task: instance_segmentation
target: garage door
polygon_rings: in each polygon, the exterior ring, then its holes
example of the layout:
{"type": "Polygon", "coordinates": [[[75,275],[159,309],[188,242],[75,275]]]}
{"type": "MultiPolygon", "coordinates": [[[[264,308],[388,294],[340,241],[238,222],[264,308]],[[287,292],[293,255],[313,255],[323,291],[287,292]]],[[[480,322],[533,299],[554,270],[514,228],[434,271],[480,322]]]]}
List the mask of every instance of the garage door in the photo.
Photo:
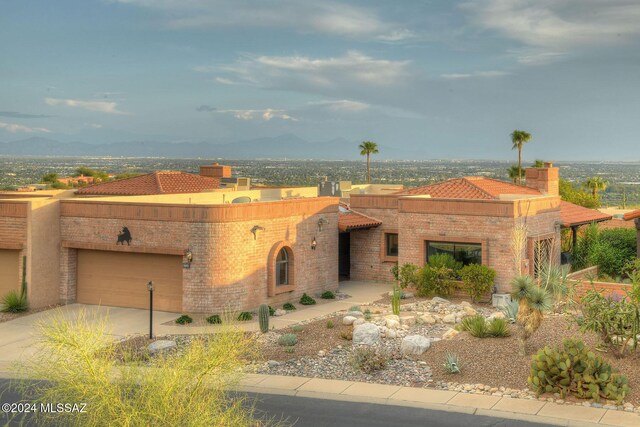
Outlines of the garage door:
{"type": "Polygon", "coordinates": [[[77,303],[138,308],[149,308],[149,293],[147,289],[147,282],[152,279],[154,283],[154,310],[177,312],[182,311],[182,260],[179,256],[82,250],[78,250],[77,275],[77,303]]]}
{"type": "Polygon", "coordinates": [[[19,263],[19,251],[15,250],[6,250],[0,249],[0,297],[6,295],[9,291],[13,290],[20,291],[19,263]]]}

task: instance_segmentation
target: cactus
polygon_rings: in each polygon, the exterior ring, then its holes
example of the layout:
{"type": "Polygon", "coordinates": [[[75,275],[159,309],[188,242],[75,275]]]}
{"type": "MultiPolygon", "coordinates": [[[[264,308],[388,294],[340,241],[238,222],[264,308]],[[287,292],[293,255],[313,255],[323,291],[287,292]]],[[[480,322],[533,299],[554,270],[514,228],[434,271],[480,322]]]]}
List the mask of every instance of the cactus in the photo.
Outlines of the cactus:
{"type": "Polygon", "coordinates": [[[263,334],[264,333],[268,332],[269,328],[269,317],[270,313],[269,306],[266,304],[261,304],[259,307],[258,314],[260,330],[263,334]]]}
{"type": "Polygon", "coordinates": [[[400,308],[401,292],[399,288],[394,286],[392,297],[391,305],[393,314],[395,315],[399,315],[400,313],[400,308]]]}
{"type": "Polygon", "coordinates": [[[530,374],[528,381],[529,385],[537,394],[548,393],[559,393],[563,399],[570,393],[579,398],[589,398],[599,401],[602,397],[619,402],[623,401],[629,390],[626,377],[619,374],[606,362],[587,349],[581,341],[568,339],[563,342],[563,349],[559,350],[546,347],[533,356],[530,374]]]}

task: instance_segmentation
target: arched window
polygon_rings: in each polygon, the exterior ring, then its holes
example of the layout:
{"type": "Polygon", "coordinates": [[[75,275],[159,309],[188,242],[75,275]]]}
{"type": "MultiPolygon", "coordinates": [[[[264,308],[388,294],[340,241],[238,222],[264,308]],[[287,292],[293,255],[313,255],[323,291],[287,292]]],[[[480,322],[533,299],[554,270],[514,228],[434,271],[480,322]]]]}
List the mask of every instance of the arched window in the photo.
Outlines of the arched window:
{"type": "Polygon", "coordinates": [[[275,282],[276,286],[280,286],[289,285],[289,256],[287,250],[283,247],[279,252],[276,259],[275,272],[276,280],[275,282]]]}

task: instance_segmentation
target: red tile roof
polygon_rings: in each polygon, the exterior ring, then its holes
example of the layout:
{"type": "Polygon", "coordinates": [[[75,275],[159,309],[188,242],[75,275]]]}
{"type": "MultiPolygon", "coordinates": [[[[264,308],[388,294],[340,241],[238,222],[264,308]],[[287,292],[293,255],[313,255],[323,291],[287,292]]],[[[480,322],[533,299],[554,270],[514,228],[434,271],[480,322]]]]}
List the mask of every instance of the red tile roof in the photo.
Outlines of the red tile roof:
{"type": "Polygon", "coordinates": [[[134,177],[113,181],[96,184],[77,190],[75,194],[80,195],[100,195],[109,196],[132,195],[157,195],[164,194],[197,193],[221,187],[219,178],[205,177],[198,175],[176,171],[157,171],[151,173],[134,177]]]}
{"type": "Polygon", "coordinates": [[[610,220],[612,219],[612,215],[605,214],[593,209],[587,208],[564,201],[561,201],[560,210],[562,225],[564,227],[568,227],[588,224],[594,222],[598,222],[610,220]]]}
{"type": "Polygon", "coordinates": [[[366,229],[376,227],[382,224],[382,222],[378,220],[352,210],[345,210],[341,209],[339,213],[338,224],[340,232],[347,232],[362,229],[366,229]]]}
{"type": "Polygon", "coordinates": [[[640,210],[636,210],[634,211],[628,212],[624,214],[624,219],[626,220],[630,220],[638,218],[640,218],[640,210]]]}
{"type": "Polygon", "coordinates": [[[470,199],[497,199],[502,195],[510,194],[539,196],[543,195],[539,191],[535,189],[485,177],[466,177],[462,178],[457,178],[429,185],[407,189],[400,192],[397,194],[410,195],[429,195],[435,198],[470,199]]]}

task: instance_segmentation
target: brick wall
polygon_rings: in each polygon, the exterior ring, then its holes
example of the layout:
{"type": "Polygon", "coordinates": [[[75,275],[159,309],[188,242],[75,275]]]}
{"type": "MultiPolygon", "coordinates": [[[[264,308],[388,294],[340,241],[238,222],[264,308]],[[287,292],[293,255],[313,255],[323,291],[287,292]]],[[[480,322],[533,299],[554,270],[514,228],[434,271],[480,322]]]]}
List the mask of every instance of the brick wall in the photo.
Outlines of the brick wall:
{"type": "MultiPolygon", "coordinates": [[[[361,280],[378,282],[383,281],[393,281],[393,276],[390,271],[395,262],[384,257],[383,253],[384,247],[384,233],[389,232],[398,233],[398,215],[396,209],[365,208],[358,208],[356,211],[381,221],[382,225],[378,227],[366,230],[352,231],[350,234],[350,249],[351,253],[350,260],[350,276],[351,280],[361,280]]],[[[400,251],[402,248],[402,241],[400,241],[400,251]]]]}

